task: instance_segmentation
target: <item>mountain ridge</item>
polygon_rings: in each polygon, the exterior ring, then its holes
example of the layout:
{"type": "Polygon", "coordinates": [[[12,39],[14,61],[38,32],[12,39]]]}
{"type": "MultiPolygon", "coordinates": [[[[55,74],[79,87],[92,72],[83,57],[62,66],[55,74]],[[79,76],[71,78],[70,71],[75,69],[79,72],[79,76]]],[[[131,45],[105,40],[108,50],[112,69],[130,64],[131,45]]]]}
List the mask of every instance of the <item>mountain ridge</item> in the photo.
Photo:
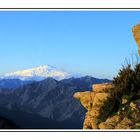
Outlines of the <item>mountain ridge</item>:
{"type": "MultiPolygon", "coordinates": [[[[98,80],[97,82],[97,79],[92,77],[85,77],[81,78],[74,78],[58,81],[52,78],[48,78],[44,80],[35,82],[28,84],[22,86],[15,89],[9,90],[1,90],[0,93],[0,106],[5,106],[7,109],[14,110],[18,111],[18,107],[19,109],[24,111],[28,114],[35,114],[47,119],[66,123],[65,128],[69,128],[69,126],[70,122],[77,123],[77,125],[73,127],[76,128],[82,128],[82,123],[84,119],[84,117],[85,109],[81,106],[79,102],[74,99],[73,98],[73,94],[78,91],[81,91],[90,90],[92,84],[97,83],[102,83],[107,81],[105,80],[98,80]]],[[[5,116],[10,119],[11,117],[9,116],[5,116]]],[[[24,118],[20,118],[21,120],[23,119],[24,120],[26,118],[22,117],[24,118]]],[[[16,122],[16,120],[12,119],[12,121],[16,122]]],[[[0,112],[0,115],[2,115],[2,112],[0,112]]]]}

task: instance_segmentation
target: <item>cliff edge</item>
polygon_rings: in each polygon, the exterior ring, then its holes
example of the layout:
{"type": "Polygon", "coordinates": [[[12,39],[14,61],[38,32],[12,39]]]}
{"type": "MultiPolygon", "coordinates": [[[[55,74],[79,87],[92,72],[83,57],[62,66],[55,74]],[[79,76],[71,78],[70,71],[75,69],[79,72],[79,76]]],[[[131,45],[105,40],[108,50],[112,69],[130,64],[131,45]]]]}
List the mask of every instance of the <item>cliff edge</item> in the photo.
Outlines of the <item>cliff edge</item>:
{"type": "Polygon", "coordinates": [[[105,120],[108,115],[108,112],[110,112],[112,108],[112,106],[111,105],[109,109],[108,107],[108,111],[104,114],[104,118],[103,115],[101,118],[101,114],[103,113],[100,112],[102,107],[103,107],[104,103],[107,101],[110,96],[111,95],[107,92],[107,88],[108,89],[112,87],[111,84],[107,83],[103,83],[105,84],[96,84],[92,86],[92,91],[80,92],[78,92],[74,94],[74,98],[78,99],[81,103],[87,110],[87,113],[86,113],[84,122],[83,127],[85,129],[96,129],[98,128],[98,124],[102,122],[102,120],[105,120]]]}
{"type": "Polygon", "coordinates": [[[101,84],[96,84],[92,86],[92,91],[80,92],[75,93],[74,96],[75,99],[79,100],[82,105],[86,108],[87,112],[85,115],[85,117],[83,125],[83,129],[139,129],[140,127],[140,99],[134,100],[129,101],[128,97],[126,96],[122,96],[121,98],[121,102],[118,107],[117,106],[116,108],[117,104],[116,99],[111,95],[110,91],[112,87],[112,84],[110,83],[105,83],[101,84]]]}

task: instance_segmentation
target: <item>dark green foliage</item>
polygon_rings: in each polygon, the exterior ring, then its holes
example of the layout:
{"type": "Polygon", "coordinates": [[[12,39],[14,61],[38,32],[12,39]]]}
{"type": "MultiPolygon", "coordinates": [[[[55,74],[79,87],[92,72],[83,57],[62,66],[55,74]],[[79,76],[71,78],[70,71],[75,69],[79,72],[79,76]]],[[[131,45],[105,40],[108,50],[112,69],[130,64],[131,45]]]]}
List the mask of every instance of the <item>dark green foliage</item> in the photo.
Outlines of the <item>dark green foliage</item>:
{"type": "Polygon", "coordinates": [[[129,64],[125,67],[122,68],[119,72],[117,76],[117,77],[114,78],[112,83],[113,85],[112,93],[115,98],[121,101],[122,97],[127,96],[127,98],[129,102],[140,97],[140,64],[138,63],[133,67],[129,64]]]}
{"type": "Polygon", "coordinates": [[[99,120],[104,121],[105,121],[108,116],[111,116],[113,108],[114,108],[116,102],[113,101],[115,100],[111,97],[108,97],[106,101],[103,102],[104,105],[100,108],[100,114],[99,112],[100,115],[98,117],[99,120]]]}
{"type": "MultiPolygon", "coordinates": [[[[138,61],[133,65],[129,63],[127,63],[127,65],[122,67],[122,68],[119,72],[117,76],[112,80],[113,87],[110,92],[111,94],[111,98],[113,98],[116,105],[113,110],[113,114],[119,110],[124,106],[126,107],[126,106],[130,104],[131,101],[136,101],[134,100],[140,99],[140,62],[139,64],[138,61]],[[122,105],[122,99],[126,99],[128,102],[126,104],[122,105]]],[[[129,112],[127,108],[127,114],[129,112]]],[[[126,113],[125,115],[127,116],[126,113]]]]}
{"type": "Polygon", "coordinates": [[[122,116],[127,116],[132,113],[130,113],[130,108],[128,107],[130,103],[130,102],[135,100],[140,99],[140,63],[137,62],[133,67],[132,65],[127,63],[127,65],[122,67],[122,68],[119,72],[117,76],[114,78],[112,82],[113,88],[109,89],[109,91],[111,95],[105,103],[104,101],[104,106],[101,108],[100,113],[101,115],[98,117],[103,120],[108,117],[106,116],[111,116],[117,113],[118,111],[121,112],[122,108],[125,108],[126,111],[122,111],[125,112],[122,116]],[[126,104],[122,105],[122,99],[126,99],[128,101],[126,104]]]}

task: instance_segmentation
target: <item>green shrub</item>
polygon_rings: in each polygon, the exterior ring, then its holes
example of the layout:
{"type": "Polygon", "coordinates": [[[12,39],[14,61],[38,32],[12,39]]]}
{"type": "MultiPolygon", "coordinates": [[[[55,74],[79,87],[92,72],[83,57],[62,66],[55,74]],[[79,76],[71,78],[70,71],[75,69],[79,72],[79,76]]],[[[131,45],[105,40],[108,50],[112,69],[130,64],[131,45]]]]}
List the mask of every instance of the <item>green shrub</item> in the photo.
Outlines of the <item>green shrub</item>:
{"type": "Polygon", "coordinates": [[[138,97],[140,94],[139,95],[140,89],[140,64],[138,63],[133,67],[129,64],[125,67],[122,68],[119,72],[117,76],[117,77],[114,78],[112,83],[113,85],[112,91],[111,91],[114,97],[119,100],[121,101],[121,100],[123,96],[127,96],[127,100],[128,98],[129,100],[130,101],[138,97]]]}
{"type": "Polygon", "coordinates": [[[125,106],[129,105],[130,102],[134,100],[140,99],[140,62],[139,64],[137,60],[136,63],[132,65],[133,64],[128,63],[124,66],[122,68],[118,73],[119,74],[115,77],[114,78],[112,82],[113,87],[110,90],[111,97],[105,102],[103,107],[102,107],[100,111],[101,115],[100,117],[103,119],[104,118],[108,116],[111,116],[116,113],[120,110],[121,110],[123,106],[125,106]],[[122,105],[122,99],[127,99],[127,101],[126,105],[122,105]],[[115,106],[114,107],[110,112],[109,114],[110,107],[110,104],[115,106]]]}

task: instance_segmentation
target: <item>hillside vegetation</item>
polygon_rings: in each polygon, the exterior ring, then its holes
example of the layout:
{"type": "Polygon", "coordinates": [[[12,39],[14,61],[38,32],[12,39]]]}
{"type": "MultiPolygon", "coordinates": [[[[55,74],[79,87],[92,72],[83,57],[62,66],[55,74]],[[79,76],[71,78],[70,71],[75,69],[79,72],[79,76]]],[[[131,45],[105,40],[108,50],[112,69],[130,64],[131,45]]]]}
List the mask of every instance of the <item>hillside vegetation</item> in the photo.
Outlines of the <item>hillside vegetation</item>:
{"type": "Polygon", "coordinates": [[[89,92],[81,92],[75,93],[74,97],[80,101],[81,103],[87,110],[84,121],[83,126],[84,129],[139,129],[140,127],[140,63],[136,62],[135,65],[130,65],[132,64],[127,63],[127,65],[122,67],[118,74],[113,80],[111,84],[107,84],[110,85],[106,87],[107,83],[103,84],[95,85],[93,85],[93,91],[89,92]]]}

